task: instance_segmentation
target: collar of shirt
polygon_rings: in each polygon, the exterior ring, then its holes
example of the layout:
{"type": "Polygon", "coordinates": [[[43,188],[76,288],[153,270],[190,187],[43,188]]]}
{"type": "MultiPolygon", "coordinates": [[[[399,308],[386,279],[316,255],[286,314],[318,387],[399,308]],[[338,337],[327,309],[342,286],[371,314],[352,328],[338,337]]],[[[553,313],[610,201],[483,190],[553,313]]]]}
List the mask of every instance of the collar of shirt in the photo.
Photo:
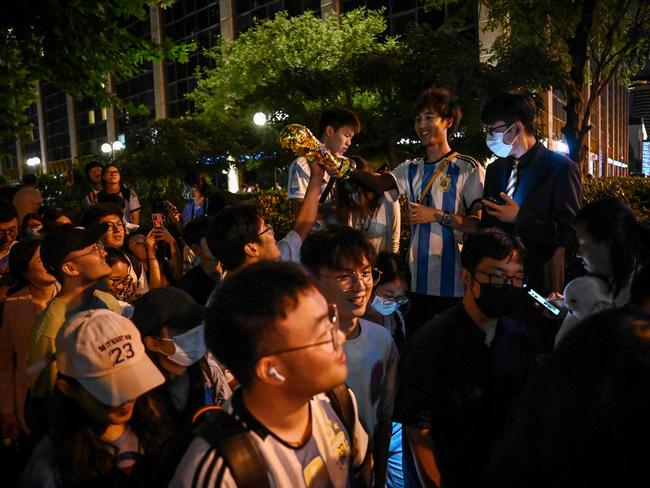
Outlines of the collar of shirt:
{"type": "MultiPolygon", "coordinates": [[[[542,144],[538,139],[535,144],[525,153],[519,159],[519,170],[525,168],[534,160],[539,148],[542,144]]],[[[516,159],[517,158],[511,157],[513,164],[516,159]]]]}

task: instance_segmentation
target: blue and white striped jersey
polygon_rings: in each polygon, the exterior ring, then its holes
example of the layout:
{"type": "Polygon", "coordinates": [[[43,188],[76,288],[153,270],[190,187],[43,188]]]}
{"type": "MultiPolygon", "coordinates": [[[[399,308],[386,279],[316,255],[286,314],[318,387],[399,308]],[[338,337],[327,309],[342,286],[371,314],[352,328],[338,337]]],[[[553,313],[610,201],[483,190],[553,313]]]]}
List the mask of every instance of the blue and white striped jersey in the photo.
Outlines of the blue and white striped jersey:
{"type": "MultiPolygon", "coordinates": [[[[461,275],[460,252],[459,245],[462,241],[462,233],[434,222],[411,226],[412,235],[408,256],[409,265],[412,276],[411,290],[416,293],[446,297],[462,297],[464,290],[461,275]]],[[[466,155],[456,154],[449,158],[449,165],[437,177],[423,201],[423,205],[437,208],[453,214],[467,215],[473,203],[482,198],[485,169],[474,159],[466,155]]],[[[438,165],[444,162],[428,163],[421,158],[401,163],[389,173],[394,177],[400,195],[405,194],[410,202],[417,203],[435,172],[438,165]]]]}

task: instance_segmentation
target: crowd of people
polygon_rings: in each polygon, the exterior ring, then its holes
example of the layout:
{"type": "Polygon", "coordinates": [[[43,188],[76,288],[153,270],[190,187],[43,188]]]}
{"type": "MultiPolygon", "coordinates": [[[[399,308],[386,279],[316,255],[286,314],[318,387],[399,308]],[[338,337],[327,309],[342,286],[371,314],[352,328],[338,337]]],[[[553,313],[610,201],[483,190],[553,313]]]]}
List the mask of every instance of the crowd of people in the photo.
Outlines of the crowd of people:
{"type": "Polygon", "coordinates": [[[294,216],[292,229],[280,239],[255,205],[213,198],[205,176],[190,173],[185,179],[187,204],[181,211],[167,203],[167,223],[156,215],[147,229],[135,191],[124,184],[118,164],[89,163],[85,169],[89,185],[80,221],[53,209],[44,212],[36,178],[29,176],[11,201],[0,197],[0,400],[1,462],[8,484],[23,487],[111,486],[378,487],[626,486],[649,482],[644,463],[650,401],[647,379],[650,375],[650,231],[622,201],[610,197],[583,205],[579,165],[547,149],[535,135],[535,102],[529,94],[509,91],[488,100],[481,115],[487,144],[497,159],[487,166],[452,149],[448,137],[459,125],[462,113],[456,98],[445,88],[429,88],[414,103],[415,132],[423,147],[422,156],[377,173],[361,155],[351,156],[357,169],[343,177],[334,162],[345,156],[362,124],[351,108],[333,107],[323,110],[318,136],[333,158],[299,157],[290,164],[288,189],[294,216]],[[568,255],[580,259],[584,273],[566,275],[568,255]],[[411,227],[408,242],[400,238],[402,221],[411,227]]]}

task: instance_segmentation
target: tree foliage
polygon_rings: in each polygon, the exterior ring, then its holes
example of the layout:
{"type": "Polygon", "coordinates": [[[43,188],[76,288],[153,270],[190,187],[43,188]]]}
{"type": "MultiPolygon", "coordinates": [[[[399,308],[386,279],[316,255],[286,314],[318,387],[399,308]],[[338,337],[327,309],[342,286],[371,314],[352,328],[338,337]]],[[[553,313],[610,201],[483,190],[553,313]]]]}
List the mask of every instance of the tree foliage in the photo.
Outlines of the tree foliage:
{"type": "MultiPolygon", "coordinates": [[[[3,2],[0,6],[0,140],[31,134],[25,110],[36,101],[35,84],[40,81],[49,83],[78,99],[90,97],[102,106],[118,100],[106,89],[107,73],[119,79],[126,79],[139,73],[146,62],[163,59],[186,60],[190,45],[176,45],[168,40],[157,46],[149,40],[134,35],[128,28],[129,24],[145,18],[150,4],[156,0],[32,0],[21,2],[3,2]]],[[[155,1],[164,8],[174,0],[155,1]]]]}
{"type": "MultiPolygon", "coordinates": [[[[316,130],[321,109],[335,103],[351,106],[360,114],[364,130],[355,139],[355,148],[350,151],[379,160],[395,162],[421,148],[396,143],[402,139],[413,138],[413,104],[419,92],[432,85],[445,85],[461,96],[469,124],[457,144],[473,153],[478,146],[478,113],[483,84],[476,42],[449,29],[434,29],[425,25],[417,26],[401,37],[387,36],[385,19],[381,10],[374,11],[360,8],[338,17],[332,16],[322,19],[309,13],[294,17],[282,13],[251,28],[234,41],[222,41],[212,53],[216,67],[203,73],[192,96],[199,118],[223,125],[226,132],[241,135],[231,138],[242,142],[232,145],[234,155],[260,149],[277,150],[277,133],[286,123],[301,123],[316,130]],[[264,128],[253,127],[252,115],[259,110],[271,116],[269,122],[264,128]]],[[[290,155],[282,155],[285,165],[290,155]]]]}
{"type": "Polygon", "coordinates": [[[503,30],[493,48],[494,59],[498,64],[497,68],[511,86],[545,89],[551,86],[565,94],[567,119],[563,132],[568,143],[572,160],[585,162],[586,149],[585,140],[591,128],[589,119],[594,103],[612,79],[623,84],[650,59],[650,2],[643,0],[487,0],[483,3],[488,7],[490,20],[487,28],[503,30]]]}

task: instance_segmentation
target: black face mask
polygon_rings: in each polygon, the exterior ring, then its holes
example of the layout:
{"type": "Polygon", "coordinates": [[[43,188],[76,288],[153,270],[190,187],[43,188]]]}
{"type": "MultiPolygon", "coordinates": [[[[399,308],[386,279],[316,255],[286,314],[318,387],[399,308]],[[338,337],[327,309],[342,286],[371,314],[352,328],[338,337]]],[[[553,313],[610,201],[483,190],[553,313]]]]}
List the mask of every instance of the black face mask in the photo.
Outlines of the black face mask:
{"type": "Polygon", "coordinates": [[[480,310],[489,317],[496,318],[509,314],[520,305],[522,294],[522,288],[518,288],[511,285],[495,286],[485,283],[479,283],[480,287],[480,295],[475,301],[480,310]]]}

